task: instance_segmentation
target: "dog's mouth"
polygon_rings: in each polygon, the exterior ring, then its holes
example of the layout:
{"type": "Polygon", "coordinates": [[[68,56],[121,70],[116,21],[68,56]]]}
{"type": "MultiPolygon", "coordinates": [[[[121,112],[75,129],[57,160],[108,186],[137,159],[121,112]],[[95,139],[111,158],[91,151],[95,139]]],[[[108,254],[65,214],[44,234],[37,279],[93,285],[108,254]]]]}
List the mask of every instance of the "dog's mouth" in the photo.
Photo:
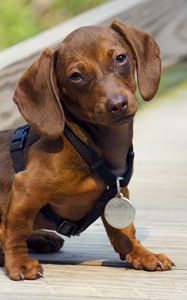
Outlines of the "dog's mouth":
{"type": "Polygon", "coordinates": [[[135,115],[136,114],[130,114],[126,116],[123,116],[113,119],[110,124],[115,126],[124,124],[129,122],[132,121],[135,115]]]}
{"type": "Polygon", "coordinates": [[[94,123],[99,125],[110,126],[119,126],[127,123],[132,121],[135,115],[135,113],[133,113],[126,115],[122,115],[114,117],[108,116],[108,114],[96,114],[91,118],[89,119],[90,123],[94,123]]]}
{"type": "Polygon", "coordinates": [[[121,121],[125,121],[125,122],[130,120],[134,117],[135,113],[131,113],[127,115],[123,115],[119,117],[116,121],[119,121],[117,120],[121,121]]]}

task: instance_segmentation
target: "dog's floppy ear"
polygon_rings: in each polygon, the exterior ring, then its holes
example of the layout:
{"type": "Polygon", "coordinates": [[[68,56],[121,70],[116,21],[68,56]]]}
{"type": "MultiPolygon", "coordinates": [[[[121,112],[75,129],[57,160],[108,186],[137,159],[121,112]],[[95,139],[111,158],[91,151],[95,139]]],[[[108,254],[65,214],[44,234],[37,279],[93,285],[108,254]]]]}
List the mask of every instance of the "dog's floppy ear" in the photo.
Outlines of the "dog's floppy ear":
{"type": "Polygon", "coordinates": [[[14,94],[13,99],[18,106],[19,110],[28,123],[35,131],[41,135],[45,135],[46,137],[54,139],[62,135],[64,127],[64,114],[60,103],[54,67],[57,54],[57,50],[49,48],[49,49],[44,50],[37,60],[28,68],[22,76],[18,83],[14,94]]]}
{"type": "Polygon", "coordinates": [[[144,100],[147,101],[151,100],[154,96],[158,89],[160,78],[161,71],[161,67],[160,50],[157,44],[151,36],[143,31],[133,28],[129,27],[117,19],[114,19],[112,23],[112,28],[120,34],[125,40],[128,44],[133,54],[134,58],[136,62],[138,84],[140,92],[144,100]]]}

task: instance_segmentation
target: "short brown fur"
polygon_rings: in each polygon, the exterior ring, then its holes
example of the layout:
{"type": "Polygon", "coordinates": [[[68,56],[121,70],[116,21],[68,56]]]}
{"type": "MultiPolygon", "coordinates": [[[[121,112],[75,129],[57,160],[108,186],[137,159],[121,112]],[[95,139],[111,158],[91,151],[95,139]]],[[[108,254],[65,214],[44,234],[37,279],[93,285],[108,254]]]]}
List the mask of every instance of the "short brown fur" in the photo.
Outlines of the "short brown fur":
{"type": "MultiPolygon", "coordinates": [[[[159,47],[150,35],[137,29],[129,27],[118,20],[114,20],[111,26],[103,27],[84,27],[72,32],[56,49],[46,49],[23,75],[17,85],[14,96],[14,100],[23,116],[32,128],[30,135],[38,133],[38,137],[32,145],[28,145],[26,151],[26,170],[15,174],[9,152],[10,142],[13,131],[1,132],[0,137],[0,191],[1,225],[0,238],[5,257],[5,264],[6,272],[12,280],[29,279],[35,279],[42,276],[42,268],[38,261],[29,257],[27,253],[27,246],[38,251],[56,251],[62,246],[63,242],[57,235],[41,231],[41,229],[54,229],[54,225],[48,222],[39,211],[47,202],[59,216],[75,221],[80,219],[90,211],[94,204],[106,189],[106,185],[87,165],[63,134],[64,121],[70,126],[77,136],[98,153],[106,162],[113,173],[118,176],[124,173],[126,165],[126,156],[133,139],[133,118],[137,110],[135,71],[136,69],[139,88],[142,97],[147,101],[153,98],[158,88],[160,77],[160,64],[159,47]]],[[[126,258],[136,269],[157,270],[170,270],[173,264],[169,258],[163,254],[155,254],[145,248],[135,237],[135,229],[133,224],[123,229],[116,229],[111,227],[102,215],[103,222],[114,249],[118,252],[122,259],[126,258]]],[[[126,186],[122,190],[123,196],[130,197],[126,186]]]]}

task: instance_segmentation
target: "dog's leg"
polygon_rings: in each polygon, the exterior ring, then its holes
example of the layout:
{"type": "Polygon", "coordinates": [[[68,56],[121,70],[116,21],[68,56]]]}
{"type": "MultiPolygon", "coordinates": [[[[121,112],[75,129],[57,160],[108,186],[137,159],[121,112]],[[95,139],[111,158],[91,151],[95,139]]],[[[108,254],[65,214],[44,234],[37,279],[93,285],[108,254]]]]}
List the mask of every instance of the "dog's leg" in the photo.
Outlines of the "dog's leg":
{"type": "Polygon", "coordinates": [[[58,235],[54,232],[42,230],[35,230],[27,240],[27,247],[37,252],[42,253],[56,252],[60,250],[62,247],[64,243],[64,240],[58,235]]]}
{"type": "MultiPolygon", "coordinates": [[[[167,270],[171,269],[174,264],[165,254],[156,254],[152,252],[143,246],[140,241],[136,239],[135,228],[133,224],[132,224],[125,228],[121,229],[117,229],[110,226],[103,215],[102,218],[105,228],[115,251],[119,254],[122,260],[126,259],[130,263],[132,264],[135,269],[143,269],[151,271],[160,270],[167,270]]],[[[122,190],[123,195],[128,198],[129,194],[127,188],[122,190]]]]}
{"type": "Polygon", "coordinates": [[[14,183],[12,188],[12,192],[10,198],[9,207],[7,213],[3,217],[4,235],[3,248],[5,256],[5,266],[7,273],[11,279],[15,280],[30,279],[34,279],[42,277],[42,268],[38,261],[38,260],[29,257],[27,248],[26,241],[31,234],[33,229],[33,222],[38,212],[43,204],[41,199],[42,191],[38,191],[36,184],[33,187],[33,184],[29,183],[32,180],[27,180],[27,176],[26,172],[19,172],[15,177],[14,183]]]}

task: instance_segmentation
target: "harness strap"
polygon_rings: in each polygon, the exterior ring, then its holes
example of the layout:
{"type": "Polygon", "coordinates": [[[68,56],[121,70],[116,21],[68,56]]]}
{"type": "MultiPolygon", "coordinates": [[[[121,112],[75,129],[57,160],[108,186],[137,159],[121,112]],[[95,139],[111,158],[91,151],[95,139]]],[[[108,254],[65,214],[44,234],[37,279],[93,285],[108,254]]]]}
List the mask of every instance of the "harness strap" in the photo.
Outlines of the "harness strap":
{"type": "Polygon", "coordinates": [[[18,127],[14,133],[14,134],[11,141],[10,151],[14,167],[16,173],[24,170],[25,168],[24,149],[28,133],[30,128],[29,125],[25,125],[18,127]]]}
{"type": "Polygon", "coordinates": [[[64,133],[66,137],[78,152],[81,156],[86,162],[92,170],[96,172],[104,181],[107,185],[111,186],[111,185],[115,184],[116,180],[115,174],[114,176],[104,161],[91,149],[75,135],[71,129],[65,124],[64,133]]]}
{"type": "MultiPolygon", "coordinates": [[[[64,133],[66,137],[71,143],[81,156],[86,162],[92,170],[96,172],[109,187],[116,184],[116,177],[110,170],[106,164],[95,152],[76,136],[70,128],[65,124],[64,133]]],[[[119,181],[122,187],[127,186],[131,178],[133,168],[132,168],[134,156],[133,146],[131,144],[131,146],[128,152],[126,160],[126,170],[124,174],[123,175],[123,179],[119,181]]]]}
{"type": "Polygon", "coordinates": [[[103,193],[101,197],[95,204],[89,213],[84,217],[78,221],[75,222],[64,219],[60,217],[51,209],[49,204],[45,205],[41,210],[42,214],[50,221],[56,224],[56,231],[61,234],[69,237],[72,236],[78,235],[82,232],[84,231],[102,215],[104,211],[104,209],[109,200],[115,196],[117,191],[116,187],[114,187],[108,190],[107,190],[103,193]]]}
{"type": "MultiPolygon", "coordinates": [[[[104,180],[107,185],[107,189],[102,195],[100,199],[96,202],[94,206],[88,214],[80,220],[76,222],[64,219],[60,217],[51,209],[49,204],[45,205],[41,210],[41,211],[45,218],[52,222],[56,224],[56,231],[61,234],[69,237],[73,235],[78,235],[91,225],[95,220],[101,216],[108,201],[116,195],[117,191],[116,182],[116,178],[111,172],[108,167],[101,158],[98,157],[96,153],[92,150],[76,136],[74,134],[69,127],[65,125],[64,133],[66,137],[72,144],[89,166],[94,171],[104,180]]],[[[12,139],[10,150],[16,173],[25,169],[24,152],[24,148],[30,126],[24,125],[16,129],[15,133],[12,139]]],[[[122,187],[127,186],[130,180],[132,174],[134,154],[132,145],[128,153],[126,161],[126,170],[120,183],[122,187]]]]}

